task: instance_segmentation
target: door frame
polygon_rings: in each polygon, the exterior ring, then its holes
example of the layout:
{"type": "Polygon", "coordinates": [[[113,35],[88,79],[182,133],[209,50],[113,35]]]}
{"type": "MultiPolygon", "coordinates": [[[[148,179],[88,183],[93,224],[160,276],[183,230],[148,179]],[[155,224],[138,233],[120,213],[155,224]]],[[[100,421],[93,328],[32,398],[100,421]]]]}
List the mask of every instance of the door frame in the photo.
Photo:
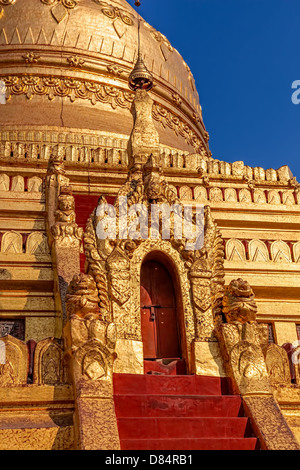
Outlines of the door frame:
{"type": "MultiPolygon", "coordinates": [[[[158,288],[156,295],[154,290],[151,290],[151,282],[147,285],[149,286],[143,285],[144,288],[148,287],[148,294],[152,297],[151,301],[152,305],[157,304],[157,306],[153,312],[154,316],[152,322],[147,321],[151,313],[150,308],[146,313],[146,324],[144,319],[145,311],[142,306],[146,305],[144,300],[141,304],[141,317],[142,332],[142,337],[143,341],[150,336],[153,338],[151,342],[154,346],[154,348],[150,348],[156,351],[155,355],[152,359],[175,358],[182,358],[180,329],[178,319],[177,309],[176,292],[172,276],[165,264],[158,260],[153,258],[149,259],[145,259],[141,266],[141,274],[140,278],[141,286],[142,288],[142,271],[147,267],[144,277],[145,281],[149,276],[158,288]],[[159,290],[160,281],[155,282],[155,266],[160,266],[163,271],[164,276],[168,277],[166,289],[168,285],[168,299],[164,304],[161,296],[164,296],[164,290],[159,290]],[[162,309],[172,309],[172,315],[171,324],[161,327],[159,321],[164,319],[159,317],[162,312],[162,309]],[[164,347],[163,346],[164,338],[168,341],[171,337],[174,342],[169,351],[173,350],[174,354],[172,355],[163,354],[164,347]],[[154,263],[153,271],[150,266],[148,268],[149,263],[154,263]],[[166,304],[171,301],[172,306],[166,304]],[[158,293],[160,300],[156,298],[158,293]],[[147,333],[146,334],[143,339],[143,333],[147,333]],[[165,333],[163,332],[165,328],[165,333]]],[[[150,356],[144,354],[145,359],[150,359],[150,356]]],[[[168,347],[167,347],[165,352],[167,353],[168,347]]]]}
{"type": "MultiPolygon", "coordinates": [[[[184,312],[180,278],[176,265],[172,258],[162,251],[157,250],[153,250],[146,254],[141,263],[140,268],[140,274],[143,265],[149,261],[156,261],[163,265],[168,272],[172,281],[174,290],[175,303],[176,307],[176,317],[178,333],[178,337],[179,345],[181,353],[181,357],[185,360],[188,366],[187,343],[185,329],[184,312]]],[[[140,281],[141,283],[141,276],[140,281]]]]}

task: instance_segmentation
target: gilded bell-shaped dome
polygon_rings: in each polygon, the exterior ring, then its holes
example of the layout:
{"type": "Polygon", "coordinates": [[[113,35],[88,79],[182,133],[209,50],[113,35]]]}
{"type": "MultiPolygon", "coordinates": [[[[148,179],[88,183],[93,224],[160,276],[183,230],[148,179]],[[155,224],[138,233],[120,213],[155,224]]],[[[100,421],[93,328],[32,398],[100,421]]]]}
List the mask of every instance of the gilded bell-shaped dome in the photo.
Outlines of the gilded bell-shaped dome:
{"type": "Polygon", "coordinates": [[[134,93],[134,73],[144,67],[145,87],[150,89],[154,101],[153,114],[160,137],[161,144],[193,153],[209,154],[207,133],[203,124],[200,104],[192,73],[180,55],[172,46],[166,37],[142,19],[140,24],[141,54],[139,58],[137,45],[138,13],[124,0],[0,0],[0,81],[5,84],[8,98],[4,113],[0,113],[0,124],[3,130],[30,128],[42,132],[44,128],[57,128],[58,132],[100,131],[115,135],[130,136],[133,120],[131,109],[134,93]],[[133,81],[129,88],[129,75],[133,81]]]}

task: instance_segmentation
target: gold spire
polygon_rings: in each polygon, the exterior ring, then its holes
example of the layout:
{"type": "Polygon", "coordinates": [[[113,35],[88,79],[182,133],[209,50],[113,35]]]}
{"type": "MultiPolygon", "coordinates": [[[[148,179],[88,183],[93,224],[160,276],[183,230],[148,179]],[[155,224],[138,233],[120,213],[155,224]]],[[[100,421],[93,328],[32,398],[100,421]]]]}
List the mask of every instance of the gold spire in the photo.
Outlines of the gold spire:
{"type": "MultiPolygon", "coordinates": [[[[148,91],[152,89],[153,85],[153,77],[147,68],[142,57],[140,43],[140,15],[138,18],[138,55],[136,63],[134,68],[129,77],[129,88],[134,91],[141,89],[148,91]]],[[[135,2],[135,7],[139,7],[141,4],[139,0],[135,2]]]]}

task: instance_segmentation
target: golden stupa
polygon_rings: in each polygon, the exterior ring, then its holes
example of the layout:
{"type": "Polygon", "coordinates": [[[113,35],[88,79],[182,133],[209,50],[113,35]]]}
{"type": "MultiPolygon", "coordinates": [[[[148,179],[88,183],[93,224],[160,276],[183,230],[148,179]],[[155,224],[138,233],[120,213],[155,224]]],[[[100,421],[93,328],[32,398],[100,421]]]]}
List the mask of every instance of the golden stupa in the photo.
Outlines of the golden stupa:
{"type": "MultiPolygon", "coordinates": [[[[99,130],[119,135],[119,140],[130,134],[133,123],[130,111],[133,95],[128,88],[128,77],[137,58],[137,12],[124,0],[108,2],[88,0],[66,1],[40,1],[30,0],[3,3],[2,10],[0,44],[3,52],[1,66],[10,77],[10,81],[7,85],[9,91],[15,95],[14,102],[8,103],[6,114],[1,119],[1,125],[30,126],[64,128],[69,136],[74,134],[74,143],[80,133],[87,142],[95,140],[95,130],[99,140],[99,130]],[[26,112],[23,105],[24,94],[28,98],[26,112]]],[[[202,150],[208,153],[207,136],[202,120],[198,96],[190,69],[166,38],[143,20],[141,26],[141,43],[145,52],[144,59],[155,80],[155,117],[162,144],[188,151],[202,150]]]]}
{"type": "Polygon", "coordinates": [[[230,163],[212,157],[194,79],[187,64],[164,35],[148,24],[125,0],[0,0],[0,438],[0,449],[199,449],[203,448],[300,450],[299,288],[300,252],[300,186],[284,161],[279,169],[253,168],[241,161],[230,163]],[[149,216],[154,206],[203,207],[204,238],[202,248],[188,249],[171,224],[169,239],[164,236],[159,222],[154,237],[132,237],[121,230],[111,241],[100,238],[98,225],[110,214],[109,228],[124,228],[120,203],[126,197],[126,212],[139,205],[149,216]],[[203,402],[206,415],[188,416],[190,399],[195,409],[203,402]],[[233,402],[241,407],[235,416],[228,416],[233,402]],[[137,402],[146,416],[127,415],[137,411],[137,402]],[[159,420],[163,420],[170,437],[166,438],[159,420]],[[211,408],[213,400],[222,405],[211,408]],[[225,397],[223,384],[229,388],[225,397]],[[206,419],[215,426],[209,429],[206,419]]]}

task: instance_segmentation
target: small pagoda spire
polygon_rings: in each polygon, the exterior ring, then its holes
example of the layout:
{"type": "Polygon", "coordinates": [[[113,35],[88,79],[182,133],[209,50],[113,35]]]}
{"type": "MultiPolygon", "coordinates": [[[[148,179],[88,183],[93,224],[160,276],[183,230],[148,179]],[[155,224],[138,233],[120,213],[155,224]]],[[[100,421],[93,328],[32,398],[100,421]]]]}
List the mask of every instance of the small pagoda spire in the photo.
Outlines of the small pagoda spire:
{"type": "MultiPolygon", "coordinates": [[[[140,15],[138,15],[138,55],[136,63],[134,68],[131,73],[129,77],[129,88],[134,91],[140,90],[144,90],[148,91],[152,89],[153,85],[153,77],[147,68],[142,57],[141,49],[140,36],[140,24],[141,22],[140,15]]],[[[135,2],[135,7],[140,7],[141,4],[139,0],[135,2]]]]}

